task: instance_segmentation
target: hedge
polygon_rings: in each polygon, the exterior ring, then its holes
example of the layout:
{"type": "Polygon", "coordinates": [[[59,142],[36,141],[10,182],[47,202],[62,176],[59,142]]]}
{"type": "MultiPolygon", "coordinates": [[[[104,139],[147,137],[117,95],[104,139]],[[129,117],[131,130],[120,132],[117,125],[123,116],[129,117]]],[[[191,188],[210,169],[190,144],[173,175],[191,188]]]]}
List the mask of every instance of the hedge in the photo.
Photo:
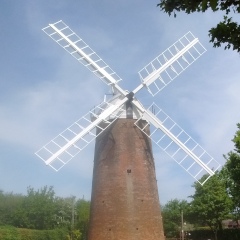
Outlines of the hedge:
{"type": "Polygon", "coordinates": [[[35,230],[29,229],[17,228],[10,226],[0,226],[0,240],[68,240],[68,231],[64,229],[46,230],[35,230]]]}
{"type": "MultiPolygon", "coordinates": [[[[218,240],[239,240],[240,238],[240,229],[225,229],[222,231],[218,231],[218,240]]],[[[209,239],[213,240],[214,239],[214,235],[212,231],[210,230],[195,230],[190,232],[191,234],[191,240],[204,240],[209,239]]]]}

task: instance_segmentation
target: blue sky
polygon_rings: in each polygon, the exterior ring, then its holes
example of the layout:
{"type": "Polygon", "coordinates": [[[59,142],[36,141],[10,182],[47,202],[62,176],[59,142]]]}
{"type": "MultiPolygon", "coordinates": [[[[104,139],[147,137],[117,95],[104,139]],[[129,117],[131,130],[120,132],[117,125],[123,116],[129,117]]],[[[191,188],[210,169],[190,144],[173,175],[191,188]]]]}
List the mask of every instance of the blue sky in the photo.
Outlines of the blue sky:
{"type": "MultiPolygon", "coordinates": [[[[240,118],[239,106],[240,104],[239,53],[231,51],[224,51],[222,47],[214,50],[209,42],[208,30],[223,18],[221,14],[209,12],[189,15],[180,14],[175,18],[163,13],[156,7],[157,1],[132,0],[114,1],[107,0],[99,1],[64,0],[39,1],[24,1],[2,0],[0,4],[1,11],[0,18],[0,52],[1,73],[0,78],[0,187],[3,191],[26,194],[27,187],[31,186],[37,189],[46,185],[53,186],[58,196],[75,196],[90,199],[94,144],[90,145],[59,172],[54,171],[35,156],[34,152],[83,115],[91,108],[102,101],[104,94],[108,92],[108,87],[48,37],[41,29],[51,23],[62,20],[72,28],[95,51],[99,54],[124,81],[119,82],[123,89],[133,90],[140,82],[137,72],[188,31],[198,37],[208,51],[154,98],[144,88],[137,97],[147,106],[154,102],[158,105],[217,160],[223,165],[225,161],[223,155],[233,149],[232,139],[240,118]]],[[[172,160],[154,146],[154,151],[160,199],[163,204],[174,198],[185,199],[195,191],[192,187],[194,180],[172,160]]]]}

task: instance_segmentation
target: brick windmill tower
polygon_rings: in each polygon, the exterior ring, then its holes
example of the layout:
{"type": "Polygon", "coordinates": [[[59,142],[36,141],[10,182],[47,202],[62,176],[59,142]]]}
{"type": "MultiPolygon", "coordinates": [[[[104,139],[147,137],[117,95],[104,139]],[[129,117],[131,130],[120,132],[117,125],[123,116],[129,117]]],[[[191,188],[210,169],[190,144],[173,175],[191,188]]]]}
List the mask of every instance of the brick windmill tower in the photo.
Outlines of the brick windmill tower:
{"type": "Polygon", "coordinates": [[[154,142],[200,183],[204,184],[214,173],[219,167],[218,163],[197,143],[165,113],[153,103],[147,110],[135,97],[135,94],[145,86],[153,96],[158,93],[206,51],[199,41],[190,32],[186,34],[141,70],[139,73],[142,83],[131,92],[122,89],[119,85],[120,78],[85,42],[62,21],[59,21],[46,27],[42,30],[75,58],[90,70],[104,82],[112,87],[113,97],[109,100],[102,103],[78,120],[35,153],[46,163],[57,171],[65,165],[91,142],[96,139],[91,204],[91,209],[88,240],[164,240],[164,236],[158,194],[153,155],[151,142],[154,142]],[[204,181],[200,181],[205,174],[204,181]]]}

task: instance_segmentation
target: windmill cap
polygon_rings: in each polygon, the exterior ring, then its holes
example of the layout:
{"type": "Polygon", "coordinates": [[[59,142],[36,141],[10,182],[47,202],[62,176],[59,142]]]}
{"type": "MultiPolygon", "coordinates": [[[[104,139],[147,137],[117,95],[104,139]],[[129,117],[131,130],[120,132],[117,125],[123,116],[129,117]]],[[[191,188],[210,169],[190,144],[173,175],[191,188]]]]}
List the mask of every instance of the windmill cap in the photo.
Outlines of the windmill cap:
{"type": "Polygon", "coordinates": [[[134,93],[132,92],[128,93],[126,96],[131,102],[133,99],[134,93]]]}

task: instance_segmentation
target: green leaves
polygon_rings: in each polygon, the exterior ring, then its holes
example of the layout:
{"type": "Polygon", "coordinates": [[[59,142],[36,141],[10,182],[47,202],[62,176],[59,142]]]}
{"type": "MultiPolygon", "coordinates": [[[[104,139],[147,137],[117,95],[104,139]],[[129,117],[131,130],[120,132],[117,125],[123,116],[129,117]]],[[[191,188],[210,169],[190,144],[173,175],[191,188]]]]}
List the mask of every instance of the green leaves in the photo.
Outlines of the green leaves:
{"type": "Polygon", "coordinates": [[[209,4],[211,8],[213,11],[217,11],[218,9],[218,0],[210,0],[210,3],[209,4]]]}
{"type": "Polygon", "coordinates": [[[160,0],[160,3],[156,5],[163,11],[164,11],[170,15],[172,12],[177,11],[183,11],[189,14],[195,12],[204,12],[209,8],[213,11],[219,11],[217,10],[225,11],[227,15],[231,10],[235,12],[240,12],[240,4],[238,0],[231,0],[227,1],[217,0],[195,0],[197,1],[191,0],[193,1],[185,0],[182,1],[178,0],[160,0]]]}
{"type": "Polygon", "coordinates": [[[181,226],[181,211],[183,211],[184,216],[184,220],[187,224],[185,226],[185,232],[186,230],[186,226],[191,226],[192,223],[196,226],[209,226],[212,230],[215,236],[217,235],[217,231],[221,229],[222,220],[227,219],[232,210],[232,201],[227,192],[226,185],[225,173],[218,172],[212,177],[202,186],[197,182],[194,183],[195,192],[193,196],[191,196],[192,200],[189,204],[186,200],[181,201],[176,199],[170,201],[162,207],[162,213],[164,226],[164,230],[167,237],[176,237],[179,231],[179,227],[181,226]]]}
{"type": "Polygon", "coordinates": [[[232,141],[234,142],[236,148],[235,151],[239,153],[240,153],[240,125],[238,122],[237,126],[239,130],[237,131],[232,141]]]}
{"type": "Polygon", "coordinates": [[[2,191],[0,194],[0,225],[6,224],[4,225],[14,225],[16,221],[18,211],[23,202],[24,196],[17,194],[9,193],[5,193],[5,195],[2,191]]]}
{"type": "Polygon", "coordinates": [[[19,212],[20,213],[22,213],[18,215],[23,215],[21,220],[20,218],[18,221],[21,227],[32,228],[41,230],[44,229],[51,229],[53,228],[54,220],[52,216],[54,215],[55,211],[55,193],[53,189],[53,187],[49,187],[49,188],[46,186],[36,191],[32,188],[28,187],[27,194],[28,195],[24,198],[23,203],[19,212]]]}
{"type": "Polygon", "coordinates": [[[222,220],[227,219],[232,210],[232,202],[227,192],[226,185],[226,171],[222,172],[218,172],[212,177],[202,186],[197,182],[194,183],[195,192],[192,197],[191,195],[192,201],[188,203],[187,201],[182,201],[175,199],[170,201],[162,208],[162,212],[164,227],[165,232],[168,237],[176,237],[178,231],[181,224],[181,210],[183,210],[184,216],[184,222],[187,222],[187,226],[191,226],[191,224],[202,227],[207,225],[211,228],[215,236],[217,236],[217,232],[221,227],[222,220]]]}
{"type": "Polygon", "coordinates": [[[240,24],[239,26],[237,22],[232,22],[232,18],[227,18],[227,16],[224,16],[224,21],[220,22],[215,28],[212,28],[209,30],[210,42],[212,42],[214,47],[219,47],[223,44],[226,44],[225,49],[230,49],[232,46],[233,50],[235,50],[240,51],[240,24]]]}
{"type": "MultiPolygon", "coordinates": [[[[58,229],[52,230],[34,230],[18,228],[10,226],[0,226],[0,239],[9,240],[56,240],[66,240],[66,237],[68,233],[66,229],[61,229],[63,230],[58,229]]],[[[77,240],[77,238],[76,238],[73,240],[77,240]]]]}
{"type": "MultiPolygon", "coordinates": [[[[75,201],[75,197],[62,198],[56,196],[53,187],[44,186],[43,188],[36,190],[32,187],[28,187],[26,196],[0,191],[0,225],[9,225],[23,229],[23,228],[30,229],[46,230],[59,229],[63,229],[63,232],[69,232],[69,236],[71,235],[74,240],[86,239],[90,206],[90,202],[83,199],[75,201]]],[[[62,232],[60,231],[39,231],[38,236],[42,234],[55,233],[62,232]]],[[[48,239],[46,236],[40,239],[48,239]]],[[[63,239],[61,238],[56,238],[57,239],[63,239]]]]}
{"type": "Polygon", "coordinates": [[[231,151],[225,158],[227,159],[226,166],[226,171],[228,175],[228,189],[229,193],[231,196],[234,203],[234,207],[233,211],[236,219],[240,219],[240,190],[239,192],[240,184],[240,124],[237,124],[238,129],[232,141],[234,142],[235,146],[235,151],[231,151]]]}
{"type": "Polygon", "coordinates": [[[190,214],[191,218],[191,223],[200,226],[208,226],[214,234],[216,240],[217,238],[217,232],[222,229],[222,220],[227,219],[232,209],[232,202],[227,192],[225,181],[225,175],[220,172],[218,172],[213,176],[202,186],[196,181],[194,185],[195,189],[195,192],[193,196],[191,196],[192,200],[190,214]]]}
{"type": "Polygon", "coordinates": [[[77,215],[77,223],[76,227],[79,228],[82,234],[82,236],[85,240],[87,238],[87,234],[89,218],[90,214],[90,202],[83,199],[76,201],[77,215]]]}
{"type": "Polygon", "coordinates": [[[163,222],[165,234],[168,237],[176,237],[179,233],[179,228],[181,225],[181,211],[185,212],[184,213],[184,218],[186,219],[188,215],[189,209],[189,205],[187,201],[186,200],[182,200],[174,199],[175,200],[171,200],[166,204],[162,207],[162,212],[163,222]]]}
{"type": "Polygon", "coordinates": [[[210,8],[214,11],[216,11],[218,10],[220,6],[218,2],[220,1],[216,0],[206,0],[198,1],[200,0],[194,1],[190,1],[186,0],[182,1],[178,0],[161,0],[159,4],[157,4],[158,8],[159,6],[161,10],[171,15],[172,12],[179,11],[183,11],[187,13],[188,14],[195,12],[204,12],[209,8],[210,8]]]}
{"type": "MultiPolygon", "coordinates": [[[[240,13],[240,1],[236,0],[230,0],[226,1],[218,0],[209,0],[193,1],[185,0],[181,1],[177,0],[160,0],[160,3],[156,5],[163,11],[170,15],[174,12],[174,17],[176,17],[176,12],[182,11],[188,14],[195,12],[204,12],[210,8],[213,12],[218,11],[224,11],[227,16],[231,12],[231,11],[235,13],[240,13]]],[[[240,25],[236,22],[232,21],[232,18],[229,18],[226,16],[224,16],[224,20],[218,23],[216,27],[209,29],[210,42],[212,42],[214,47],[221,47],[222,44],[225,44],[225,49],[229,49],[232,47],[233,50],[240,52],[240,25]]]]}

